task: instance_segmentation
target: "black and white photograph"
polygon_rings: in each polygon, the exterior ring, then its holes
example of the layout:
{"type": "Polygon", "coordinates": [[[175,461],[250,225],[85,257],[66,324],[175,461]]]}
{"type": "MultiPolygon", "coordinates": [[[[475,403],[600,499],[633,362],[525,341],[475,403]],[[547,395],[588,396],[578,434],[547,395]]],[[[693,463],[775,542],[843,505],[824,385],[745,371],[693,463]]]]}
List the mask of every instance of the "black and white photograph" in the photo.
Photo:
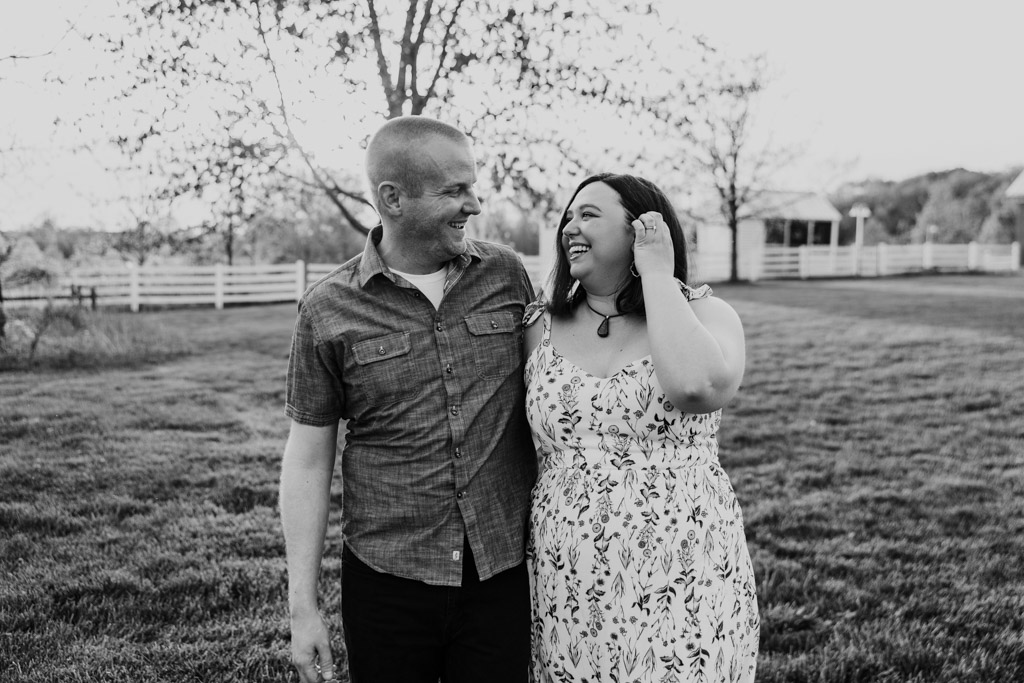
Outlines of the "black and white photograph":
{"type": "Polygon", "coordinates": [[[1020,683],[1024,669],[1024,4],[1007,0],[720,0],[0,0],[0,679],[2,683],[1020,683]]]}

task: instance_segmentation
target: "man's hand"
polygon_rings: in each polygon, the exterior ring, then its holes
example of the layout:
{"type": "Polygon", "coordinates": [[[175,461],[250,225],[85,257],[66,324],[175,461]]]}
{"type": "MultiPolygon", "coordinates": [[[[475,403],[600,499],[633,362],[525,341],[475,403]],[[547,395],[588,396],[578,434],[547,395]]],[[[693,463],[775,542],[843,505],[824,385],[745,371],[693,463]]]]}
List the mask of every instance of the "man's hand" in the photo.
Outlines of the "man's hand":
{"type": "Polygon", "coordinates": [[[314,612],[311,617],[291,619],[291,632],[292,636],[291,647],[292,662],[298,672],[301,683],[317,683],[321,681],[331,681],[336,679],[333,659],[331,651],[329,631],[322,617],[314,612]]]}

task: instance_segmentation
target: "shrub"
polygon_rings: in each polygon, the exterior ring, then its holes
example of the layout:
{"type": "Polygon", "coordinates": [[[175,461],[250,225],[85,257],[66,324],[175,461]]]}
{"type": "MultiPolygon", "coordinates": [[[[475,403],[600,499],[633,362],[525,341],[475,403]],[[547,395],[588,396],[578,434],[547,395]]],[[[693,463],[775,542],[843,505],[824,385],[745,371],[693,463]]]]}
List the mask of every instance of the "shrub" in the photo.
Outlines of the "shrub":
{"type": "Polygon", "coordinates": [[[146,317],[122,312],[91,311],[78,306],[51,304],[40,310],[24,309],[8,310],[4,338],[0,340],[0,370],[91,368],[132,365],[154,362],[189,353],[190,347],[180,334],[146,317]]]}

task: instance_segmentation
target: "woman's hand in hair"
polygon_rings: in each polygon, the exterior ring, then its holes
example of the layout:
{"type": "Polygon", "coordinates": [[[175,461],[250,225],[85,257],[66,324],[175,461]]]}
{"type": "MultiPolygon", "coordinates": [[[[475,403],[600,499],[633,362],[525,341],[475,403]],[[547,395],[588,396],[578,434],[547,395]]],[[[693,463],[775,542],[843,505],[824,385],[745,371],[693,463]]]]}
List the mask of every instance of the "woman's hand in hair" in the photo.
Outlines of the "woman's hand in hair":
{"type": "Polygon", "coordinates": [[[660,212],[650,211],[642,214],[631,223],[634,231],[633,256],[636,273],[640,276],[672,276],[674,272],[674,251],[671,236],[667,225],[660,212]]]}

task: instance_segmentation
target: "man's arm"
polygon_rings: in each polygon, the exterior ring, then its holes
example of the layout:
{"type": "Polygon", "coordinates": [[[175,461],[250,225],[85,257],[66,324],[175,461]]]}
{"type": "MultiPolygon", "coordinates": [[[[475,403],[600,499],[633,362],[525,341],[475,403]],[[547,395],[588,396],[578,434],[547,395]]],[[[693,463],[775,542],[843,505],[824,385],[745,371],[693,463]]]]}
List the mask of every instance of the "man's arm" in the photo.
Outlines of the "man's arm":
{"type": "Polygon", "coordinates": [[[283,456],[280,489],[280,511],[286,546],[292,640],[292,660],[303,683],[313,683],[318,680],[316,666],[318,662],[325,680],[332,680],[334,671],[328,628],[317,610],[317,586],[327,527],[331,484],[336,452],[338,425],[313,427],[293,421],[283,456]]]}

